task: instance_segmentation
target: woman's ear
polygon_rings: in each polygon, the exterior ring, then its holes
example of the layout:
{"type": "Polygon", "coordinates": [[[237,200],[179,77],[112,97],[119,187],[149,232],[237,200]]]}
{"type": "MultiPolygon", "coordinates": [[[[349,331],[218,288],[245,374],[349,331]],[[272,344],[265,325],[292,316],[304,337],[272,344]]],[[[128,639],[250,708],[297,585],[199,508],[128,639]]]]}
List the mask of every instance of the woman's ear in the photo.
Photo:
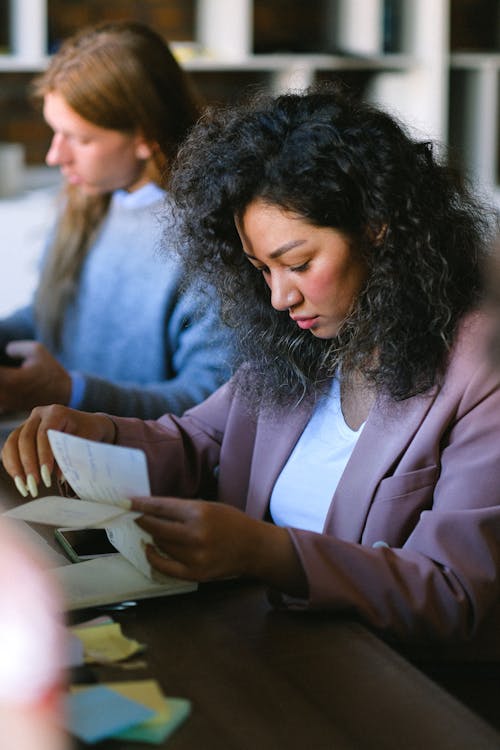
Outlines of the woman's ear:
{"type": "Polygon", "coordinates": [[[371,229],[368,230],[368,235],[369,241],[373,243],[376,246],[380,246],[383,242],[385,238],[387,231],[388,227],[387,223],[383,223],[377,230],[371,229]]]}
{"type": "Polygon", "coordinates": [[[146,141],[142,135],[143,134],[137,134],[136,138],[135,153],[137,158],[143,160],[147,160],[151,158],[156,148],[156,144],[146,141]]]}
{"type": "Polygon", "coordinates": [[[377,244],[380,245],[385,239],[388,227],[387,223],[384,223],[381,227],[375,239],[377,244]]]}

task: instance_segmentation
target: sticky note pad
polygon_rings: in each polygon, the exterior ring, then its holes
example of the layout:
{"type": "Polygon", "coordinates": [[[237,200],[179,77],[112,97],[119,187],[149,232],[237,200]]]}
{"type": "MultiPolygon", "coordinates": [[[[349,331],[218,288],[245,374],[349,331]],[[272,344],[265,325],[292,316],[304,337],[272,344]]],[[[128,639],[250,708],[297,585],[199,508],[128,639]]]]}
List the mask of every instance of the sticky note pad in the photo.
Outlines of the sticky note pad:
{"type": "Polygon", "coordinates": [[[106,687],[100,685],[69,694],[66,699],[66,728],[77,737],[88,743],[93,743],[116,734],[151,718],[155,715],[155,711],[106,687]]]}
{"type": "Polygon", "coordinates": [[[152,679],[145,679],[143,680],[121,681],[116,681],[104,683],[105,686],[131,700],[146,706],[156,713],[165,713],[164,696],[160,686],[156,680],[152,679]]]}
{"type": "MultiPolygon", "coordinates": [[[[188,699],[175,697],[165,697],[157,681],[152,679],[143,680],[106,682],[107,687],[128,698],[141,703],[154,711],[154,715],[147,720],[117,733],[112,737],[120,739],[146,742],[150,744],[162,744],[189,715],[191,710],[191,703],[188,699]]],[[[81,688],[73,686],[72,690],[81,690],[81,688]]]]}
{"type": "Polygon", "coordinates": [[[138,741],[147,742],[151,744],[161,744],[176,730],[189,715],[191,710],[191,703],[188,699],[168,697],[164,699],[164,711],[158,714],[153,718],[129,728],[114,735],[115,738],[138,741]]]}
{"type": "Polygon", "coordinates": [[[108,624],[101,624],[84,628],[77,628],[72,630],[73,635],[78,636],[84,647],[85,662],[99,662],[110,663],[124,659],[144,649],[137,641],[128,638],[123,635],[120,623],[113,622],[108,624]]]}

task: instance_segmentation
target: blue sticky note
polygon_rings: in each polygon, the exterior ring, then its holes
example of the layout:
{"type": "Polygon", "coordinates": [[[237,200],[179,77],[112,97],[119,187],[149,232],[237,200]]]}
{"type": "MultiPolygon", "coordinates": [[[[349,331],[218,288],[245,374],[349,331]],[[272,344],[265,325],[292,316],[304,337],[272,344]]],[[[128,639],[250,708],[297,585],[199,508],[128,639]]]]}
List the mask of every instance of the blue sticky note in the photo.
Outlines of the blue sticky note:
{"type": "Polygon", "coordinates": [[[66,701],[66,728],[77,737],[88,743],[94,743],[147,720],[156,714],[153,710],[135,701],[131,700],[104,686],[99,685],[67,695],[66,701]]]}
{"type": "Polygon", "coordinates": [[[146,742],[152,744],[160,744],[166,740],[184,721],[189,716],[191,709],[191,703],[188,699],[170,697],[165,699],[165,703],[169,710],[168,717],[164,722],[158,722],[154,720],[138,724],[113,736],[116,739],[122,739],[146,742]]]}

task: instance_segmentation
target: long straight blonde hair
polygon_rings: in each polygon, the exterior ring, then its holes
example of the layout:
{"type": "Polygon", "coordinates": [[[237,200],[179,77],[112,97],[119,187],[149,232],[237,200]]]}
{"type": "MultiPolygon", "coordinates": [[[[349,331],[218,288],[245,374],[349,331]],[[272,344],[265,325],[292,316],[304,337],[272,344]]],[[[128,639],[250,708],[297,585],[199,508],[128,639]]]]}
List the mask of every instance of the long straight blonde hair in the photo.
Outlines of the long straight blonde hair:
{"type": "MultiPolygon", "coordinates": [[[[122,21],[101,24],[85,29],[66,40],[52,59],[47,69],[33,81],[33,95],[41,101],[47,93],[57,92],[80,117],[97,126],[126,133],[139,132],[152,147],[153,155],[146,169],[151,180],[164,187],[167,183],[169,166],[173,161],[180,144],[200,113],[200,102],[190,81],[173,56],[166,42],[153,30],[141,23],[122,21]]],[[[75,294],[83,261],[109,208],[111,194],[84,195],[74,186],[66,184],[63,190],[61,214],[48,253],[35,298],[35,315],[43,338],[55,348],[59,347],[64,311],[75,294]]]]}

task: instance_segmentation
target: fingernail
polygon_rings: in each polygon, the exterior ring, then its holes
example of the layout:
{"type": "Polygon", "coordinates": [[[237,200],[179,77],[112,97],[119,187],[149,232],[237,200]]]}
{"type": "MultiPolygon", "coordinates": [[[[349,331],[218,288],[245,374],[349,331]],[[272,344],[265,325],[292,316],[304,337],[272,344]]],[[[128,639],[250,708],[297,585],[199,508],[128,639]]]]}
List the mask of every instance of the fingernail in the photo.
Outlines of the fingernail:
{"type": "Polygon", "coordinates": [[[52,484],[52,481],[51,474],[46,464],[41,465],[41,474],[42,480],[45,486],[45,487],[50,488],[52,484]]]}
{"type": "Polygon", "coordinates": [[[27,497],[28,493],[25,483],[19,475],[16,475],[14,479],[15,485],[20,494],[24,497],[27,497]]]}
{"type": "Polygon", "coordinates": [[[38,489],[36,481],[33,475],[31,473],[27,475],[27,485],[29,492],[34,499],[38,496],[38,489]]]}

